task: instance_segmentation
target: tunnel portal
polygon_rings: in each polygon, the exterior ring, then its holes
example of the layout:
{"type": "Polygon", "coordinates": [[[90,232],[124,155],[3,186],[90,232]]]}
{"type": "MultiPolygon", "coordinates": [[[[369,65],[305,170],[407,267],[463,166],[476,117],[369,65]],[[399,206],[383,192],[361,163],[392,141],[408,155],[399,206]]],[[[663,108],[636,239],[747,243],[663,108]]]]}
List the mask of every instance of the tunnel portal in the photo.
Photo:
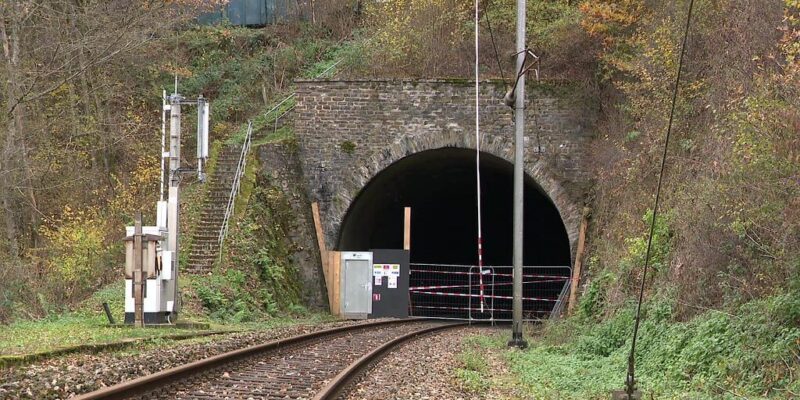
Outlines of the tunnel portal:
{"type": "MultiPolygon", "coordinates": [[[[356,251],[403,248],[403,207],[412,207],[411,232],[411,314],[449,318],[487,317],[490,313],[494,319],[510,319],[511,301],[511,277],[513,221],[512,215],[513,165],[505,160],[487,153],[481,153],[481,183],[483,247],[485,274],[478,274],[477,263],[477,212],[475,151],[461,148],[443,148],[419,152],[397,161],[376,175],[361,191],[350,206],[340,228],[337,246],[339,250],[356,251]]],[[[528,319],[546,316],[552,308],[569,275],[570,255],[569,238],[557,208],[534,180],[526,174],[524,193],[524,270],[523,308],[528,319]]]]}

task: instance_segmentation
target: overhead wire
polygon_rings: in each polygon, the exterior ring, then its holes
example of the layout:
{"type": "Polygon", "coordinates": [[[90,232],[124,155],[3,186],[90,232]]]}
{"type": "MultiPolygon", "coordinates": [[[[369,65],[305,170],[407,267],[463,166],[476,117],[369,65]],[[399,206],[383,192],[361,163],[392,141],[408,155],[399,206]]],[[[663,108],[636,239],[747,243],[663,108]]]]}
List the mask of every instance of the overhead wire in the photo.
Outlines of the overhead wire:
{"type": "Polygon", "coordinates": [[[660,201],[669,143],[672,130],[677,99],[684,61],[684,58],[689,32],[694,0],[690,0],[688,10],[680,53],[677,73],[673,91],[670,113],[661,162],[659,175],[650,226],[641,283],[640,285],[630,352],[628,359],[628,367],[626,381],[626,392],[628,396],[628,400],[632,400],[635,389],[635,351],[637,342],[637,338],[641,320],[641,311],[646,283],[647,274],[650,263],[652,244],[658,212],[658,207],[660,201]]]}
{"type": "Polygon", "coordinates": [[[484,7],[484,13],[494,52],[494,57],[499,69],[501,79],[505,84],[506,80],[504,73],[504,70],[500,59],[493,32],[489,10],[489,6],[493,4],[491,0],[486,0],[484,7]]]}
{"type": "MultiPolygon", "coordinates": [[[[502,63],[499,56],[499,52],[496,43],[491,22],[491,19],[489,11],[489,7],[493,5],[492,0],[486,0],[484,6],[484,11],[487,27],[490,35],[492,47],[493,47],[495,60],[498,66],[502,81],[507,84],[502,63]]],[[[541,154],[542,151],[541,140],[538,128],[535,129],[537,142],[537,154],[541,154]]],[[[524,67],[519,71],[517,71],[517,75],[515,80],[514,87],[515,87],[520,75],[520,74],[528,72],[524,67]]],[[[526,59],[529,54],[533,54],[537,63],[539,62],[539,58],[536,56],[526,48],[526,59]]],[[[534,120],[534,127],[536,127],[536,116],[534,112],[533,116],[534,120]]],[[[537,65],[536,74],[537,80],[539,77],[538,66],[537,65]]]]}

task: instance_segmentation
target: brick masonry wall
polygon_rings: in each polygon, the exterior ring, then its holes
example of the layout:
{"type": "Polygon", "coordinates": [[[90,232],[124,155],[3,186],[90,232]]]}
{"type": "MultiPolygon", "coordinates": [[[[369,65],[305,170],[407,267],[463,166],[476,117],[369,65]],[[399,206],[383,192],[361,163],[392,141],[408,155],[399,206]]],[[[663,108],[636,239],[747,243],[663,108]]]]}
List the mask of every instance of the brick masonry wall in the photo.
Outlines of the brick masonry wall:
{"type": "MultiPolygon", "coordinates": [[[[335,247],[340,225],[351,202],[370,179],[386,167],[404,157],[421,151],[446,147],[475,148],[474,125],[474,82],[447,80],[366,80],[344,81],[308,80],[298,82],[295,127],[307,192],[310,200],[319,202],[328,246],[335,247]]],[[[574,259],[575,244],[585,196],[590,186],[590,176],[585,156],[592,138],[593,107],[567,84],[549,83],[543,84],[528,85],[525,147],[526,173],[536,181],[559,209],[570,239],[574,259]]],[[[482,82],[480,103],[482,136],[481,150],[513,163],[513,111],[502,103],[505,88],[498,82],[482,82]]]]}

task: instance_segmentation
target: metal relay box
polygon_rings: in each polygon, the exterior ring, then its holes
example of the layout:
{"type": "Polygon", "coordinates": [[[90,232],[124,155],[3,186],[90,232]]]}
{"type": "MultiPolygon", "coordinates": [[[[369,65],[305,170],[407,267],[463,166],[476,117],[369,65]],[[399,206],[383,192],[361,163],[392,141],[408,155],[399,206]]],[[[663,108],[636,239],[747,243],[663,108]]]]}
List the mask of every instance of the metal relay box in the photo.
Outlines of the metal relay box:
{"type": "Polygon", "coordinates": [[[366,319],[368,315],[372,312],[372,264],[373,256],[372,252],[341,252],[341,259],[340,289],[341,297],[341,315],[346,318],[353,319],[366,319]]]}

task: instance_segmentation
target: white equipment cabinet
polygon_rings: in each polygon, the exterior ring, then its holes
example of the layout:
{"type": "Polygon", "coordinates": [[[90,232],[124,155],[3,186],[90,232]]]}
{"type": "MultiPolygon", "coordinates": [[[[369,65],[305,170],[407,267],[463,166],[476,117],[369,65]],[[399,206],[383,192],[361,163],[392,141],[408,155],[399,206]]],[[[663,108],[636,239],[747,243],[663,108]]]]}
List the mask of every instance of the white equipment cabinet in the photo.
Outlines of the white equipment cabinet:
{"type": "Polygon", "coordinates": [[[344,318],[353,319],[366,319],[372,311],[372,266],[373,256],[372,252],[341,252],[341,273],[340,277],[341,297],[341,313],[344,318]]]}
{"type": "MultiPolygon", "coordinates": [[[[172,251],[164,250],[167,229],[166,225],[166,202],[158,202],[157,219],[158,226],[142,226],[144,252],[142,257],[145,282],[143,301],[143,315],[145,324],[155,324],[174,323],[178,311],[175,306],[176,290],[176,265],[172,251]]],[[[133,246],[134,226],[127,226],[125,244],[126,255],[125,288],[125,323],[130,324],[134,322],[135,305],[134,301],[133,262],[133,246]]]]}

